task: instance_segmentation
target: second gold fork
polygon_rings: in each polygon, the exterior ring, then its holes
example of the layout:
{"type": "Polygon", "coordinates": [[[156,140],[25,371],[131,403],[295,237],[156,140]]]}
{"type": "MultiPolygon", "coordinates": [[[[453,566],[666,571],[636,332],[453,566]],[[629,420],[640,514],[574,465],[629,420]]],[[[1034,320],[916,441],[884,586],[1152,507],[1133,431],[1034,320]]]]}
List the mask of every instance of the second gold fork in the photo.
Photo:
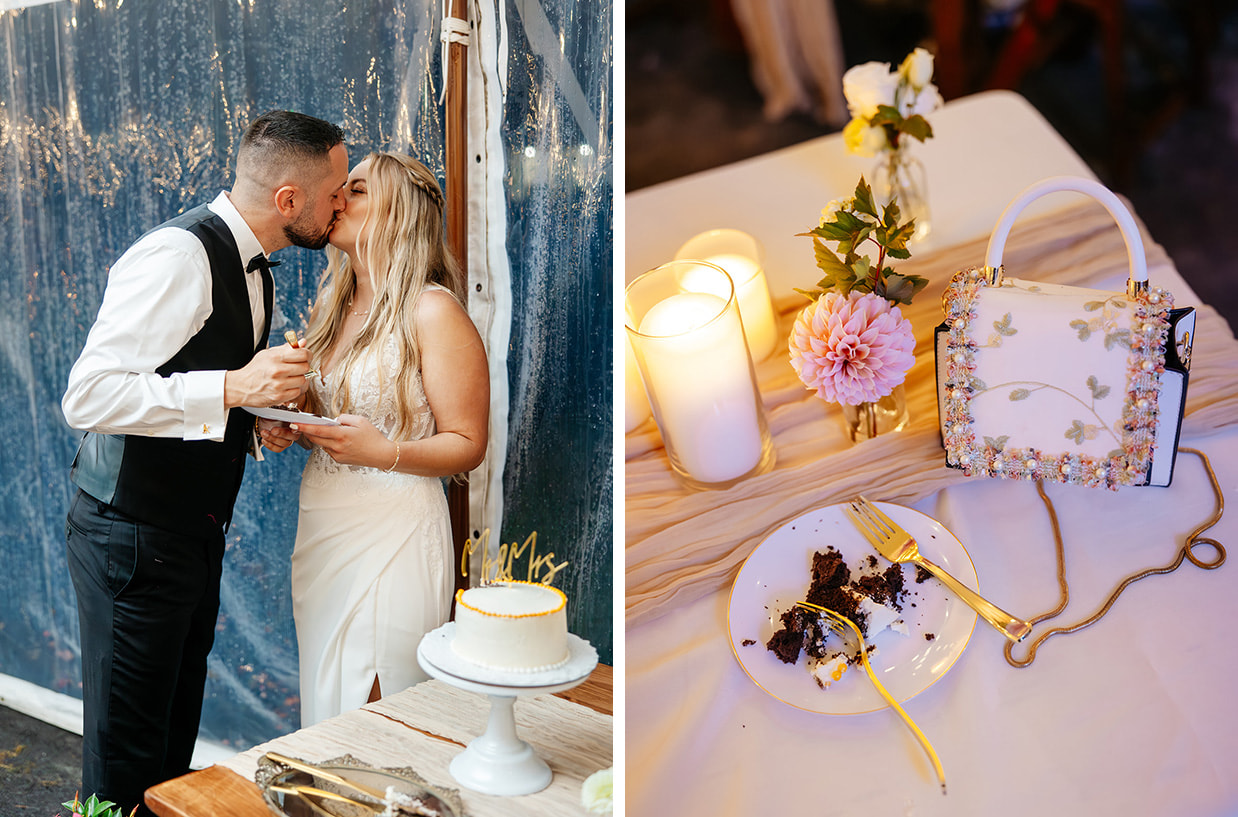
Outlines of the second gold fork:
{"type": "Polygon", "coordinates": [[[894,563],[910,562],[922,567],[937,578],[986,621],[1014,642],[1022,641],[1032,630],[1031,624],[1006,612],[961,583],[944,569],[920,555],[917,540],[872,503],[862,496],[843,507],[845,512],[857,528],[882,556],[894,563]]]}

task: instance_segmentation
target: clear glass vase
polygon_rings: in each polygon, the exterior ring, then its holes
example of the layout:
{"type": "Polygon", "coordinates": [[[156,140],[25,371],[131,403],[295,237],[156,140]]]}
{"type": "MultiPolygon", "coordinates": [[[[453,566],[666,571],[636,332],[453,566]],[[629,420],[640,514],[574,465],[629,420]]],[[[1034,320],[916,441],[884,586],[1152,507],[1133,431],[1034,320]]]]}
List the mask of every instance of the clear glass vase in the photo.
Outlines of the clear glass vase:
{"type": "Polygon", "coordinates": [[[931,233],[931,215],[928,202],[926,176],[923,164],[908,151],[907,140],[903,139],[899,147],[882,152],[870,183],[875,201],[879,207],[883,207],[895,198],[901,214],[900,221],[905,221],[910,217],[915,217],[916,229],[911,241],[921,241],[931,233]]]}
{"type": "Polygon", "coordinates": [[[904,386],[900,384],[889,394],[873,402],[865,402],[855,405],[841,404],[842,412],[845,428],[851,441],[857,442],[875,437],[881,434],[902,430],[909,423],[909,414],[907,409],[904,386]]]}

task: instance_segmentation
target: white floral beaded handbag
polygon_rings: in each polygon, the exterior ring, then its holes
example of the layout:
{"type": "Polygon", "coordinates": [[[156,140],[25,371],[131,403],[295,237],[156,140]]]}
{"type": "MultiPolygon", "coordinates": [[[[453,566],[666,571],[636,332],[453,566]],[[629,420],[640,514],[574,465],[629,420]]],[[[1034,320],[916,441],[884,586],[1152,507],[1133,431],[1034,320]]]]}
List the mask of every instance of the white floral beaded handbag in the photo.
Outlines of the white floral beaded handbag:
{"type": "Polygon", "coordinates": [[[1093,486],[1168,485],[1172,476],[1184,406],[1195,319],[1194,308],[1173,309],[1171,294],[1149,286],[1143,244],[1132,215],[1112,192],[1094,180],[1053,176],[1029,187],[1005,209],[990,238],[984,267],[957,272],[943,297],[944,321],[936,329],[936,370],[940,427],[948,465],[975,476],[1033,479],[1093,486]],[[1007,236],[1017,216],[1031,201],[1055,191],[1075,191],[1097,198],[1115,218],[1124,238],[1131,266],[1125,293],[1025,281],[1005,276],[1001,259],[1007,236]]]}

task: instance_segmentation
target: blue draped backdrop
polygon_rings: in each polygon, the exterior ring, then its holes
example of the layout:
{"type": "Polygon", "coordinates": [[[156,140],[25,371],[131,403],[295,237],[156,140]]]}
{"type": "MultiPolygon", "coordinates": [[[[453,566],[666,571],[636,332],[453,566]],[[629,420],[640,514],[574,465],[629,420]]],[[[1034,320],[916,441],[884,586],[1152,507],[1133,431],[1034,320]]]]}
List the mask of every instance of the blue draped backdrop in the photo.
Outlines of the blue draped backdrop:
{"type": "MultiPolygon", "coordinates": [[[[0,392],[9,411],[0,459],[0,672],[80,698],[77,613],[64,559],[64,518],[72,490],[67,475],[79,435],[66,427],[58,405],[67,376],[98,309],[110,264],[146,229],[230,186],[235,145],[248,122],[268,108],[295,108],[343,125],[353,163],[371,149],[407,148],[443,176],[443,114],[440,105],[440,0],[161,0],[63,0],[0,13],[0,317],[0,392]]],[[[596,645],[605,663],[612,657],[611,260],[611,0],[485,0],[481,13],[492,14],[505,2],[509,56],[503,127],[513,308],[509,354],[510,412],[502,541],[522,540],[531,531],[571,566],[556,581],[572,598],[569,627],[596,645]],[[547,23],[559,53],[546,55],[547,23]]],[[[202,737],[241,748],[297,728],[299,719],[296,647],[289,595],[289,559],[295,534],[296,488],[305,454],[297,449],[250,466],[227,541],[222,607],[206,693],[202,737]]],[[[322,254],[289,248],[277,273],[279,312],[288,325],[301,328],[325,260],[322,254]]]]}

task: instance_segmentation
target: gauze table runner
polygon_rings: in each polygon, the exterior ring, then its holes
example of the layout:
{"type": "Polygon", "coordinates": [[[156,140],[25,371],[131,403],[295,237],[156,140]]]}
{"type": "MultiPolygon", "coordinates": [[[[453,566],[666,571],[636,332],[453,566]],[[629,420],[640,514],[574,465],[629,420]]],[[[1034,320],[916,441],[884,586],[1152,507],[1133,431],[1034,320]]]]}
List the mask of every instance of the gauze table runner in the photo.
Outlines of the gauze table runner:
{"type": "MultiPolygon", "coordinates": [[[[941,296],[951,276],[960,269],[983,263],[988,237],[920,255],[898,263],[899,273],[925,276],[930,283],[903,312],[914,324],[917,359],[905,383],[910,422],[905,430],[853,445],[845,436],[837,406],[825,403],[803,387],[789,364],[784,345],[756,367],[778,459],[774,470],[722,491],[690,491],[675,481],[652,420],[626,436],[625,502],[626,620],[630,627],[728,585],[747,555],[775,528],[805,511],[865,494],[871,498],[909,504],[967,477],[945,466],[938,428],[932,332],[941,319],[941,296]]],[[[1084,202],[1040,217],[1020,219],[1011,234],[1004,261],[1007,274],[1040,282],[1121,289],[1129,266],[1121,234],[1106,209],[1093,202],[1084,202]]],[[[1238,345],[1227,322],[1211,307],[1197,305],[1198,321],[1182,433],[1183,441],[1238,422],[1238,345]]],[[[1151,285],[1166,288],[1185,304],[1182,280],[1164,251],[1141,224],[1151,285]]],[[[780,333],[784,339],[806,299],[798,294],[776,299],[780,333]]],[[[801,289],[811,289],[819,278],[809,241],[805,238],[801,289]]],[[[1154,493],[1157,488],[1128,488],[1154,493]]]]}

